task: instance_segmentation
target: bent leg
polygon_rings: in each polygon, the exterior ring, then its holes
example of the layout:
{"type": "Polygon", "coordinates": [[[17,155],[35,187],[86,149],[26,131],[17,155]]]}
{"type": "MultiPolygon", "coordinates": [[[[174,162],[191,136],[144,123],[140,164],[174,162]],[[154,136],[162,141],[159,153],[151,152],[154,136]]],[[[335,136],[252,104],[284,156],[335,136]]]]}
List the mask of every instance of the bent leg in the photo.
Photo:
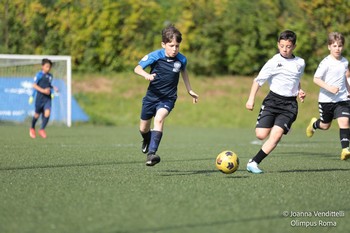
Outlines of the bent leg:
{"type": "Polygon", "coordinates": [[[284,129],[279,126],[275,125],[271,130],[271,132],[269,137],[267,141],[263,144],[262,149],[267,155],[273,151],[281,139],[284,133],[284,129]]]}
{"type": "Polygon", "coordinates": [[[151,133],[150,129],[151,125],[151,120],[153,119],[143,120],[141,118],[140,123],[140,133],[143,139],[141,149],[143,154],[144,153],[148,153],[150,141],[151,139],[151,133]]]}
{"type": "Polygon", "coordinates": [[[45,110],[42,116],[42,124],[41,129],[45,129],[48,123],[50,116],[50,109],[45,109],[45,110]]]}
{"type": "Polygon", "coordinates": [[[156,153],[158,149],[163,133],[164,122],[169,113],[167,109],[163,108],[158,109],[158,110],[154,119],[154,126],[153,130],[151,134],[151,139],[149,149],[149,154],[156,153]]]}
{"type": "Polygon", "coordinates": [[[256,136],[259,140],[263,140],[267,138],[271,131],[271,128],[256,128],[255,133],[256,131],[256,136]]]}
{"type": "Polygon", "coordinates": [[[141,118],[140,123],[139,129],[141,133],[142,134],[150,132],[151,120],[153,119],[143,120],[141,118]]]}
{"type": "Polygon", "coordinates": [[[35,112],[35,113],[32,119],[31,128],[33,128],[34,130],[37,121],[40,115],[40,114],[35,112]]]}
{"type": "Polygon", "coordinates": [[[343,149],[349,147],[349,140],[350,136],[349,125],[349,118],[347,117],[341,117],[337,118],[339,129],[340,142],[343,149]]]}

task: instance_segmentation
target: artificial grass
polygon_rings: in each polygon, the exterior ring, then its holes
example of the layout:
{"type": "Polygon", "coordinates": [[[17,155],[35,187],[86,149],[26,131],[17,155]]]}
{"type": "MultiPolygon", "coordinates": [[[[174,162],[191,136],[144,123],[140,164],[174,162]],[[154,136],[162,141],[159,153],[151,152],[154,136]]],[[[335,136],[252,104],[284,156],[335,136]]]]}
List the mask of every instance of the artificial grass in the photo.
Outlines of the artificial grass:
{"type": "Polygon", "coordinates": [[[325,132],[317,131],[313,138],[307,139],[303,130],[295,130],[283,139],[280,145],[260,166],[266,173],[259,175],[254,175],[245,171],[246,162],[255,154],[260,147],[254,136],[254,129],[175,127],[166,127],[159,153],[162,159],[161,163],[152,168],[144,165],[145,157],[140,151],[140,138],[137,127],[104,127],[82,126],[70,128],[51,126],[47,130],[49,137],[45,140],[38,138],[34,140],[29,138],[26,126],[2,126],[1,131],[0,171],[1,177],[0,232],[85,232],[127,233],[140,232],[190,232],[346,232],[350,227],[350,205],[348,201],[350,168],[349,161],[340,161],[340,147],[337,130],[333,129],[325,132]],[[215,167],[216,154],[227,149],[235,151],[239,156],[241,163],[239,170],[231,175],[221,174],[215,167]],[[284,211],[290,212],[335,211],[344,211],[344,217],[283,217],[284,211]],[[335,227],[318,226],[314,227],[294,226],[303,222],[319,222],[319,220],[337,222],[335,227]]]}

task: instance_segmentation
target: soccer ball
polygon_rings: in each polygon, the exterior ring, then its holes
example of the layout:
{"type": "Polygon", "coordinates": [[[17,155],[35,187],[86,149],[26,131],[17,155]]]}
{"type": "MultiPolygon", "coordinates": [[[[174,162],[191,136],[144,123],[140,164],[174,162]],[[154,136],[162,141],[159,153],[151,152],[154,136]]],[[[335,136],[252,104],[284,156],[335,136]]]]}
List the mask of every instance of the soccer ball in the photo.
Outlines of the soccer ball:
{"type": "Polygon", "coordinates": [[[228,151],[224,151],[219,154],[216,159],[216,165],[217,169],[226,174],[229,174],[233,173],[238,169],[239,165],[239,159],[237,155],[232,151],[226,150],[228,151]]]}

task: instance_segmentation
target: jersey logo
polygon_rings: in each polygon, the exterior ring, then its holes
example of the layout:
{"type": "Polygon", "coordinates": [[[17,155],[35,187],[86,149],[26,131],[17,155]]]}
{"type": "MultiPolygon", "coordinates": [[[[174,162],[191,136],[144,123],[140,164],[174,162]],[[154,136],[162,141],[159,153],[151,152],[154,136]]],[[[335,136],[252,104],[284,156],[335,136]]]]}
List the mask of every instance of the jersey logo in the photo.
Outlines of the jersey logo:
{"type": "Polygon", "coordinates": [[[174,72],[178,72],[176,73],[180,72],[181,66],[181,62],[177,61],[174,63],[173,73],[174,72]]]}
{"type": "Polygon", "coordinates": [[[148,55],[146,55],[140,60],[145,61],[149,60],[148,59],[148,55]]]}
{"type": "Polygon", "coordinates": [[[301,70],[301,66],[299,65],[297,65],[297,69],[299,73],[301,70]]]}
{"type": "Polygon", "coordinates": [[[278,63],[277,68],[284,66],[280,63],[278,63]]]}

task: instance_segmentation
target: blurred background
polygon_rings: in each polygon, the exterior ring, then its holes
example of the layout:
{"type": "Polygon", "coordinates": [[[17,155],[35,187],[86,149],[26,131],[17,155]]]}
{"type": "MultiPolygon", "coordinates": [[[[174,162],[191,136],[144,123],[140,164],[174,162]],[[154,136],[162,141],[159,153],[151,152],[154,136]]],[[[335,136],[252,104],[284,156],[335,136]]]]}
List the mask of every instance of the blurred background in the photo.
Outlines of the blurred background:
{"type": "MultiPolygon", "coordinates": [[[[317,98],[318,90],[312,82],[312,76],[322,58],[328,55],[327,42],[327,34],[332,31],[342,32],[346,39],[344,57],[348,54],[349,44],[347,40],[350,33],[350,0],[257,0],[253,1],[239,0],[175,0],[171,1],[155,0],[142,1],[138,0],[0,0],[0,50],[2,54],[68,55],[72,57],[73,83],[73,93],[80,105],[89,116],[90,123],[109,125],[137,125],[142,98],[148,85],[146,81],[131,72],[144,55],[160,47],[161,39],[161,30],[171,22],[184,34],[180,50],[188,59],[188,69],[191,75],[193,88],[201,95],[200,105],[193,107],[182,83],[179,87],[179,100],[173,114],[178,117],[169,118],[169,124],[234,127],[251,127],[257,114],[247,114],[244,107],[252,79],[259,71],[265,62],[277,52],[276,41],[280,32],[286,29],[296,31],[298,38],[295,54],[305,59],[307,65],[303,84],[309,96],[304,106],[308,111],[299,116],[300,120],[295,125],[302,127],[312,115],[317,115],[317,98]]],[[[257,101],[264,97],[267,91],[262,91],[257,101]]]]}

